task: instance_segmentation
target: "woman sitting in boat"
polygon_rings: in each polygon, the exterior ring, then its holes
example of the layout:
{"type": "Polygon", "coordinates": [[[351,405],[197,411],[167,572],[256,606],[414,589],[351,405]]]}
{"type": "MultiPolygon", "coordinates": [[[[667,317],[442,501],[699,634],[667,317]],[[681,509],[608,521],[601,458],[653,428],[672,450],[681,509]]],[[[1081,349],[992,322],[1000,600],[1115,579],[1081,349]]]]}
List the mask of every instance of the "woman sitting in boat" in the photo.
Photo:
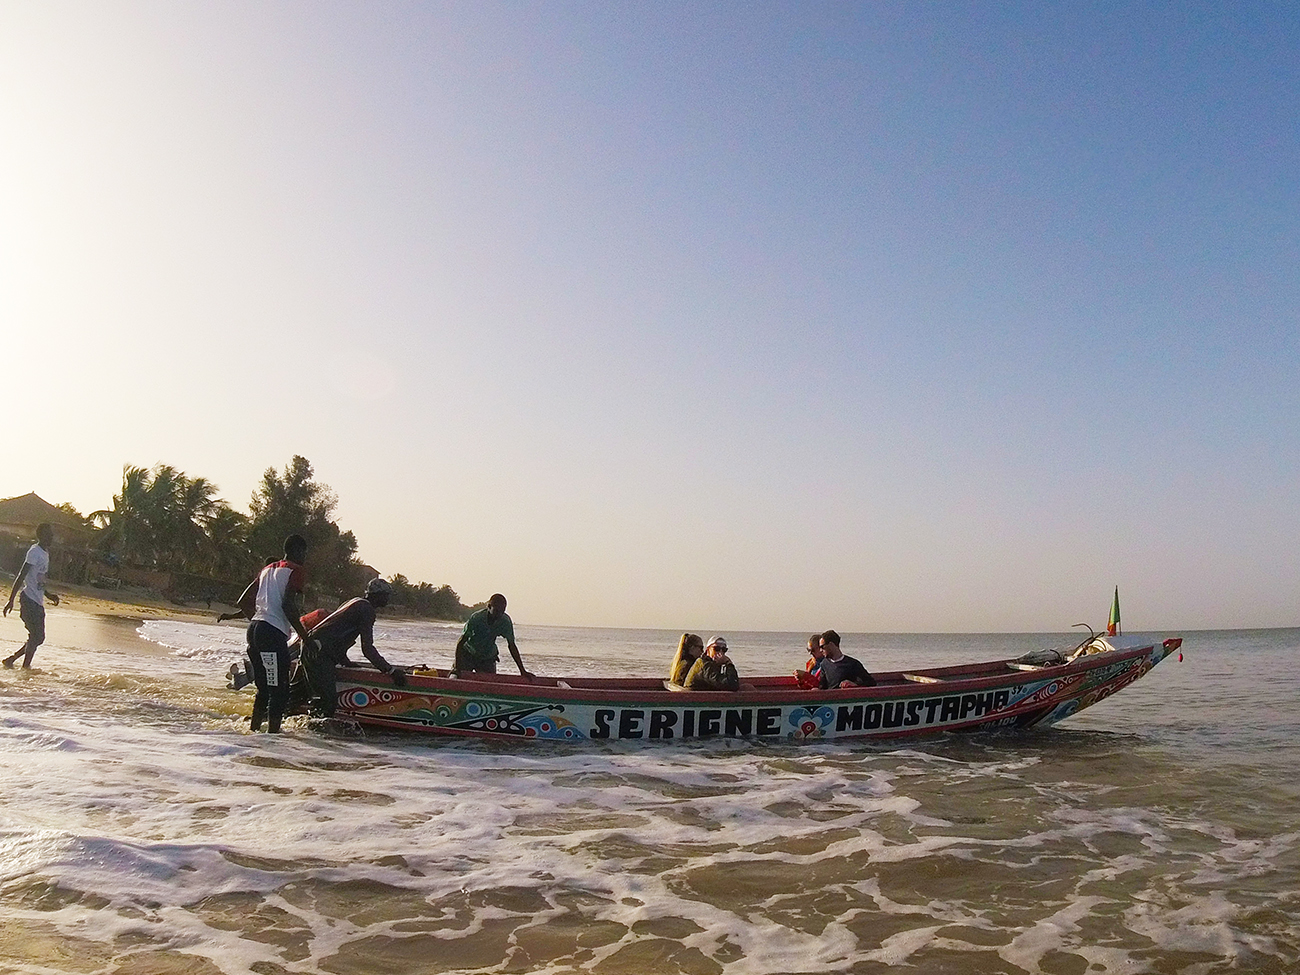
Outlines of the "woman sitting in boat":
{"type": "Polygon", "coordinates": [[[814,633],[807,639],[807,649],[810,656],[803,670],[795,670],[794,675],[799,688],[812,689],[820,686],[820,672],[825,659],[825,654],[821,647],[822,634],[814,633]]]}
{"type": "Polygon", "coordinates": [[[683,633],[679,642],[679,646],[671,664],[669,679],[674,684],[683,685],[694,663],[700,657],[704,650],[704,642],[701,636],[691,633],[683,633]]]}
{"type": "Polygon", "coordinates": [[[727,643],[724,637],[714,636],[705,648],[704,654],[695,661],[690,670],[684,683],[686,690],[707,691],[737,691],[741,688],[738,675],[734,665],[727,656],[727,643]]]}

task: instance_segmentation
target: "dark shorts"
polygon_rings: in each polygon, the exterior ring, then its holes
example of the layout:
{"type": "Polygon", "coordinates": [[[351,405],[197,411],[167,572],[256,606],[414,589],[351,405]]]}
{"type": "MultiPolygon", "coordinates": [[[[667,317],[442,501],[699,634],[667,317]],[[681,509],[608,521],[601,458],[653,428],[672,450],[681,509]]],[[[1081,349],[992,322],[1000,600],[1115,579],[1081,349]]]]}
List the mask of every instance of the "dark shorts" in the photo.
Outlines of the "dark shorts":
{"type": "Polygon", "coordinates": [[[45,638],[45,621],[46,615],[44,606],[22,594],[20,598],[20,617],[26,628],[29,636],[27,646],[33,648],[43,643],[45,638]]]}

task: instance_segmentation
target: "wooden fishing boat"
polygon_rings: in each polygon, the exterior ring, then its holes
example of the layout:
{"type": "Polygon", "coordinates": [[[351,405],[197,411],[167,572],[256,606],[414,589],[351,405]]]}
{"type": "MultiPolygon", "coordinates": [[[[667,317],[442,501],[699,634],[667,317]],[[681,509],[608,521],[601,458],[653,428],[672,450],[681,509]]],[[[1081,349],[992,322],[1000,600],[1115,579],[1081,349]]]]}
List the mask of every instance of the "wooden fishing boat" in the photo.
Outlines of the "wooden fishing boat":
{"type": "Polygon", "coordinates": [[[879,685],[869,688],[801,689],[793,676],[749,678],[739,693],[683,691],[651,678],[524,678],[510,675],[451,677],[443,670],[416,670],[401,689],[372,668],[340,668],[336,716],[371,726],[436,734],[511,740],[606,741],[613,740],[678,741],[706,737],[754,738],[777,741],[886,740],[940,733],[1032,728],[1053,725],[1133,683],[1181,645],[1181,637],[1142,646],[1104,635],[1087,640],[1060,662],[1036,663],[1020,659],[874,675],[879,685]]]}

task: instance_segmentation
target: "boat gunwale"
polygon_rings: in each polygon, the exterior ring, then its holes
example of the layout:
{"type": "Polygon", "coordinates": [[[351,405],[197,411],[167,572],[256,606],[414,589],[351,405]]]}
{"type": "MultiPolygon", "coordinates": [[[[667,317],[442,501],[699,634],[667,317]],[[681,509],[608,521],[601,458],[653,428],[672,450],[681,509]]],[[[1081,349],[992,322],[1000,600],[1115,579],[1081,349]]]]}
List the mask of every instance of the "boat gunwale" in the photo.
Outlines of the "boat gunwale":
{"type": "MultiPolygon", "coordinates": [[[[1015,660],[1000,659],[984,663],[877,673],[877,686],[827,689],[798,687],[793,677],[759,676],[742,683],[740,692],[667,690],[659,678],[535,678],[534,683],[516,675],[494,675],[488,680],[412,674],[406,680],[405,693],[433,692],[441,695],[487,697],[504,700],[551,701],[558,703],[622,704],[635,703],[687,706],[726,703],[734,705],[762,705],[843,704],[974,692],[1072,676],[1153,654],[1158,644],[1110,650],[1030,671],[1018,670],[1006,666],[1015,660]],[[903,674],[915,674],[940,678],[936,683],[910,681],[903,674]]],[[[368,667],[339,668],[338,681],[381,687],[393,687],[390,677],[368,667]]],[[[363,712],[354,712],[368,720],[376,720],[363,712]]]]}

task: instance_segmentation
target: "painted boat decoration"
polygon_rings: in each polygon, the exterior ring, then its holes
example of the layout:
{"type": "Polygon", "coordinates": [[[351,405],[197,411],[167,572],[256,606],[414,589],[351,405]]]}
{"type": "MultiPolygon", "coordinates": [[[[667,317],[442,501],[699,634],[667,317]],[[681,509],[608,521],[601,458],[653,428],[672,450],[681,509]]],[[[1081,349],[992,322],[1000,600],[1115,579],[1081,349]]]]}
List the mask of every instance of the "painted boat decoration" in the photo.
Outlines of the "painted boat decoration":
{"type": "Polygon", "coordinates": [[[940,733],[1034,728],[1053,725],[1135,682],[1182,645],[1179,637],[1148,645],[1124,645],[1114,637],[1096,636],[1059,663],[1030,663],[1024,658],[925,670],[876,674],[875,688],[801,689],[793,677],[751,677],[739,692],[686,692],[652,678],[533,678],[500,675],[487,679],[449,678],[444,670],[416,670],[401,689],[368,667],[339,669],[337,716],[380,728],[503,740],[594,741],[629,740],[668,742],[707,737],[752,738],[777,741],[886,740],[940,733]]]}

